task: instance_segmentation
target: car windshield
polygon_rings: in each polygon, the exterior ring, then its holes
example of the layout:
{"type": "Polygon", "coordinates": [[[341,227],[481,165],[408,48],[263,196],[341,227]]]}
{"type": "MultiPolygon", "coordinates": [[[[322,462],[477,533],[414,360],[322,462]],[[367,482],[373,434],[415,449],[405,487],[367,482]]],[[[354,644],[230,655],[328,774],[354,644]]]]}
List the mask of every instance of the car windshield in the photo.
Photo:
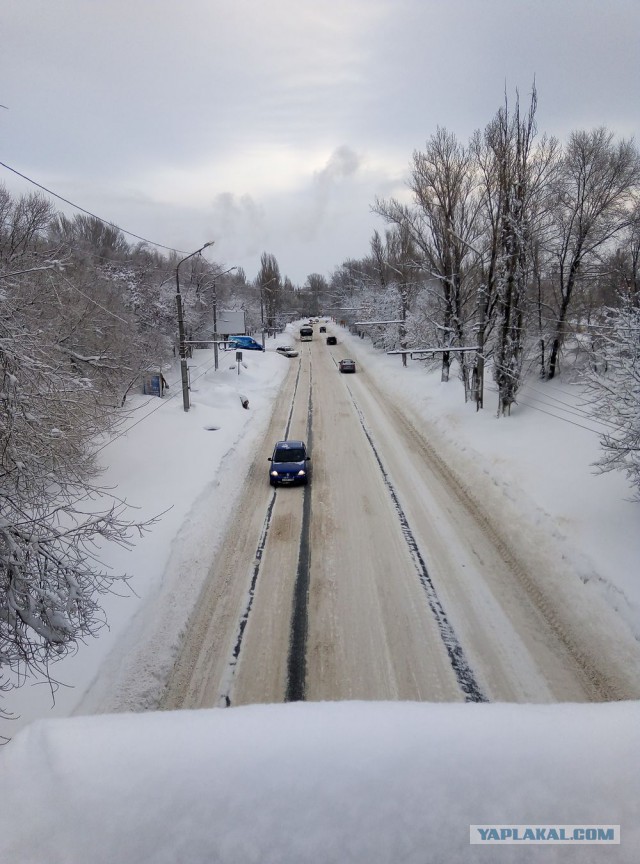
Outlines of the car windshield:
{"type": "Polygon", "coordinates": [[[276,450],[272,461],[277,463],[296,462],[304,461],[305,457],[305,451],[301,448],[292,448],[288,449],[278,449],[276,450]]]}

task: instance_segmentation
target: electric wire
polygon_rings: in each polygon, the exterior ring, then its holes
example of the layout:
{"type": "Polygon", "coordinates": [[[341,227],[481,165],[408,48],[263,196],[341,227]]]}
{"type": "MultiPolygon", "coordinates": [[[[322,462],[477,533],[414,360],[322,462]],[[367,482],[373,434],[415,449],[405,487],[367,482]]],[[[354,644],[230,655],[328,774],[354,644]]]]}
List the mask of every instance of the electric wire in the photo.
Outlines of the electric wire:
{"type": "Polygon", "coordinates": [[[617,428],[617,425],[611,421],[594,417],[592,413],[585,409],[571,405],[548,394],[546,394],[531,385],[525,383],[523,389],[530,390],[541,394],[559,404],[551,404],[544,399],[537,398],[529,395],[532,400],[556,409],[583,419],[613,428],[617,428]]]}
{"type": "MultiPolygon", "coordinates": [[[[525,399],[519,398],[515,401],[519,405],[528,407],[546,414],[559,420],[591,432],[596,435],[600,436],[604,433],[600,431],[576,422],[549,411],[547,411],[532,404],[525,399]]],[[[497,388],[493,387],[487,389],[496,394],[499,392],[497,388]]],[[[551,408],[556,406],[547,406],[551,408]]]]}
{"type": "Polygon", "coordinates": [[[95,214],[67,199],[25,175],[0,160],[0,165],[28,182],[67,204],[109,226],[115,228],[125,234],[141,241],[157,247],[182,254],[187,254],[184,250],[180,250],[155,242],[122,228],[116,224],[108,220],[103,219],[95,214]]]}
{"type": "Polygon", "coordinates": [[[549,411],[547,411],[523,400],[521,403],[534,410],[537,410],[562,421],[591,432],[597,435],[602,435],[603,433],[598,430],[573,421],[549,411]]]}

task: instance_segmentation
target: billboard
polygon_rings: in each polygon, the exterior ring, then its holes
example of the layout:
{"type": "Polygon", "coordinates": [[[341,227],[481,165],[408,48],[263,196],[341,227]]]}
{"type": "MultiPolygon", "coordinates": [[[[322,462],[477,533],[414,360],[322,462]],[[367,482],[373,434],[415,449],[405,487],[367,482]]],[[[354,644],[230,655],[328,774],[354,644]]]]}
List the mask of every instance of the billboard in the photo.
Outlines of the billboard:
{"type": "Polygon", "coordinates": [[[222,336],[245,334],[246,330],[245,319],[245,310],[226,310],[218,313],[217,318],[217,333],[222,336]]]}

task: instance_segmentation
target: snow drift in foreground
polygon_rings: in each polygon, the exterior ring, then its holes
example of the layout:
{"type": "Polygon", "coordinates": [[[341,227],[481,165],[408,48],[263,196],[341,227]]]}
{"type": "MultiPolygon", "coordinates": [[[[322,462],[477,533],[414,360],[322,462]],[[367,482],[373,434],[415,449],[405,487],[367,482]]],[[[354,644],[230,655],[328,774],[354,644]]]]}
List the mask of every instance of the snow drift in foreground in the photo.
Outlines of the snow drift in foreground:
{"type": "Polygon", "coordinates": [[[248,862],[424,864],[428,862],[636,862],[640,848],[639,797],[640,703],[537,706],[343,702],[318,704],[304,703],[39,721],[21,731],[0,756],[0,861],[16,864],[102,864],[248,862]],[[506,846],[498,851],[470,844],[470,824],[621,825],[620,846],[506,846]]]}

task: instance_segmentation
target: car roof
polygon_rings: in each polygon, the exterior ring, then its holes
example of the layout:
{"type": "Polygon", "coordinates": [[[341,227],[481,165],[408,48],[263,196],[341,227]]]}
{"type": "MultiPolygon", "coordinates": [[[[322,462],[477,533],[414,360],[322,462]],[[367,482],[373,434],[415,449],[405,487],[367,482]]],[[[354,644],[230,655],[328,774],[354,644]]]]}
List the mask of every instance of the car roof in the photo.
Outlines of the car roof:
{"type": "Polygon", "coordinates": [[[291,449],[298,448],[302,447],[306,449],[306,446],[304,442],[299,440],[287,440],[281,441],[275,443],[275,448],[282,449],[291,449]]]}

